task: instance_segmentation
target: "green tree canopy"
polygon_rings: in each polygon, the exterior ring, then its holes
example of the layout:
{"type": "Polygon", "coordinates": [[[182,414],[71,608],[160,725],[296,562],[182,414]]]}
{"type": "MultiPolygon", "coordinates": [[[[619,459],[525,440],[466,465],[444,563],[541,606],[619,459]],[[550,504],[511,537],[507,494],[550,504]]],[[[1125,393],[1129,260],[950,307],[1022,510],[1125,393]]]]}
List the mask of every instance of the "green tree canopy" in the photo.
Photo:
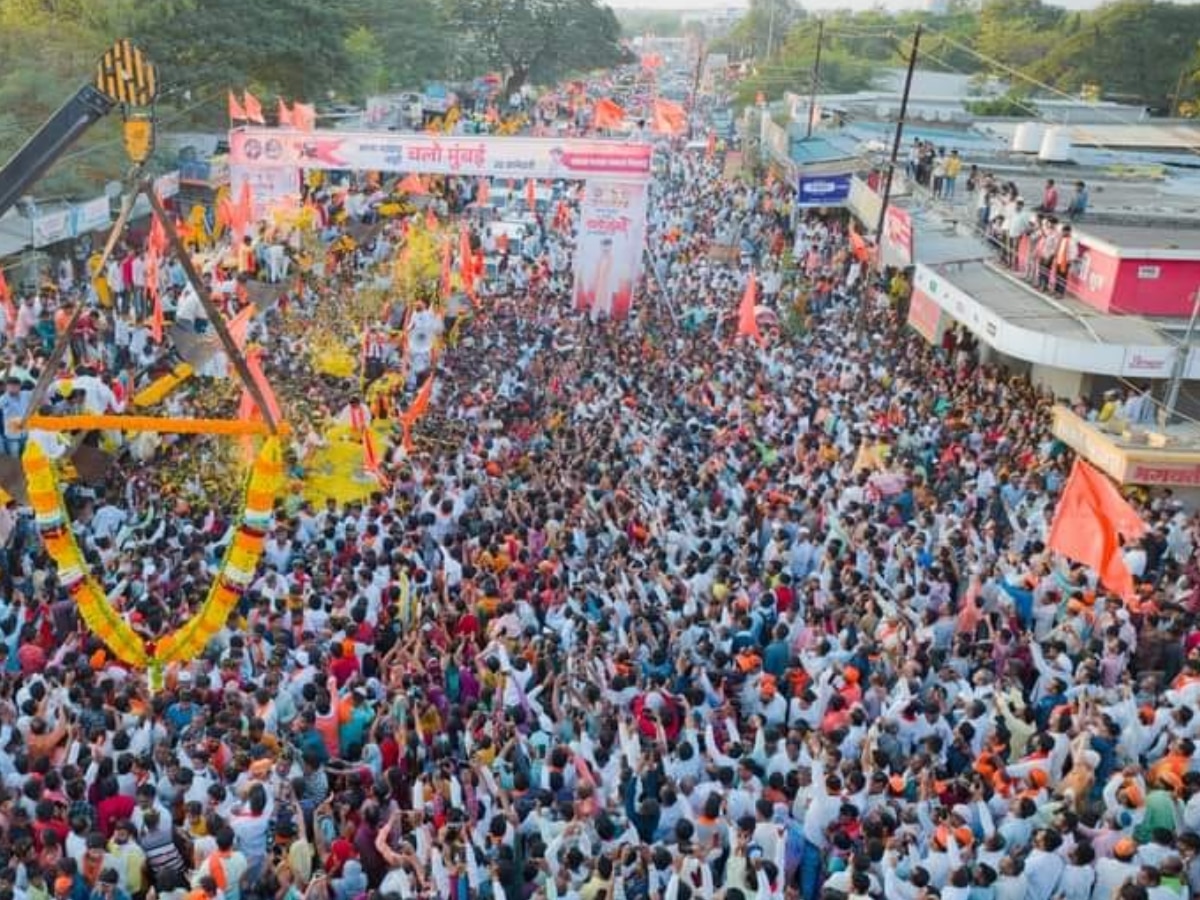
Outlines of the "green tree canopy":
{"type": "Polygon", "coordinates": [[[633,61],[633,57],[621,42],[621,26],[611,8],[593,0],[446,0],[450,20],[465,44],[464,51],[477,64],[506,74],[505,95],[510,96],[527,83],[550,83],[571,72],[591,70],[633,61]]]}
{"type": "Polygon", "coordinates": [[[1073,93],[1090,84],[1098,85],[1100,96],[1146,105],[1163,112],[1193,96],[1196,86],[1189,76],[1197,70],[1197,38],[1200,34],[1200,6],[1137,0],[1117,0],[1082,18],[1073,34],[1063,37],[1029,68],[1033,76],[1073,93]]]}

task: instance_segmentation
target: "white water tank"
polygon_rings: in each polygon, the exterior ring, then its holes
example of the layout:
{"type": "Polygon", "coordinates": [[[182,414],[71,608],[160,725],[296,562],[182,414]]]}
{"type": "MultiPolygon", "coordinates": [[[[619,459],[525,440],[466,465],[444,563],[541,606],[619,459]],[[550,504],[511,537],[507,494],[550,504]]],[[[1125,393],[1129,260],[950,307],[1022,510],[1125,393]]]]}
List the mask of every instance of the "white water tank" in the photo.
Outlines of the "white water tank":
{"type": "Polygon", "coordinates": [[[1017,125],[1012,138],[1011,147],[1012,152],[1027,154],[1036,153],[1040,150],[1045,132],[1045,126],[1038,122],[1022,122],[1017,125]]]}
{"type": "Polygon", "coordinates": [[[1073,150],[1069,132],[1066,128],[1055,126],[1047,130],[1042,140],[1041,147],[1038,153],[1039,160],[1046,162],[1071,162],[1073,150]]]}

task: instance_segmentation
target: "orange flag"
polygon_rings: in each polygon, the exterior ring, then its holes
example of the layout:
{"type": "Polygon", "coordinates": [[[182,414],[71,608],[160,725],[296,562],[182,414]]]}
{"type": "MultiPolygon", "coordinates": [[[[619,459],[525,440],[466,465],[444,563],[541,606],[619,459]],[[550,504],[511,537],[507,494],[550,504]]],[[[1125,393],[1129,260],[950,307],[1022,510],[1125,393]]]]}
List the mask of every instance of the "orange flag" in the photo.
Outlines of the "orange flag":
{"type": "Polygon", "coordinates": [[[278,123],[280,127],[293,127],[293,115],[291,111],[281,97],[278,101],[278,123]]]}
{"type": "Polygon", "coordinates": [[[450,240],[447,237],[442,243],[441,269],[440,280],[440,291],[443,299],[449,299],[451,292],[452,266],[452,249],[450,240]]]}
{"type": "Polygon", "coordinates": [[[407,452],[411,452],[413,448],[411,433],[412,426],[426,413],[430,402],[435,375],[431,370],[409,409],[400,416],[403,445],[407,452]]]}
{"type": "Polygon", "coordinates": [[[257,98],[247,90],[244,93],[244,103],[245,117],[248,121],[263,125],[265,121],[261,104],[257,98]]]}
{"type": "Polygon", "coordinates": [[[756,304],[757,290],[756,273],[752,270],[739,307],[737,336],[750,336],[758,343],[760,347],[765,346],[765,341],[759,330],[756,317],[756,304]]]}
{"type": "Polygon", "coordinates": [[[652,128],[654,132],[675,136],[683,135],[687,129],[687,116],[682,106],[673,102],[659,99],[653,102],[652,111],[652,128]]]}
{"type": "Polygon", "coordinates": [[[471,261],[472,258],[470,236],[465,224],[460,231],[460,272],[464,290],[470,298],[474,299],[474,274],[471,261]]]}
{"type": "Polygon", "coordinates": [[[527,179],[525,185],[525,200],[530,210],[536,209],[536,182],[532,179],[527,179]]]}
{"type": "Polygon", "coordinates": [[[240,348],[244,348],[247,337],[249,325],[255,313],[255,308],[253,304],[248,304],[226,322],[226,328],[236,344],[240,348]]]}
{"type": "Polygon", "coordinates": [[[147,241],[147,245],[148,249],[160,255],[166,252],[169,242],[163,225],[157,216],[152,216],[150,229],[147,241]]]}
{"type": "Polygon", "coordinates": [[[228,100],[229,118],[234,121],[243,121],[247,120],[247,115],[245,110],[238,100],[231,89],[228,93],[228,100]]]}
{"type": "Polygon", "coordinates": [[[859,261],[864,263],[868,261],[870,257],[870,250],[862,236],[858,233],[856,229],[851,228],[849,232],[849,239],[852,251],[854,255],[859,261]]]}
{"type": "Polygon", "coordinates": [[[397,186],[397,190],[401,192],[416,195],[425,195],[427,192],[426,188],[419,175],[410,172],[397,186]]]}
{"type": "Polygon", "coordinates": [[[390,483],[382,470],[376,448],[373,434],[369,428],[363,428],[362,433],[362,444],[364,460],[363,468],[377,479],[383,488],[387,489],[390,483]]]}
{"type": "Polygon", "coordinates": [[[315,129],[316,118],[315,109],[313,105],[295,102],[291,110],[292,122],[292,126],[298,130],[305,131],[311,131],[315,129]]]}
{"type": "Polygon", "coordinates": [[[596,101],[593,108],[592,126],[598,129],[616,129],[621,127],[625,118],[625,110],[612,100],[605,98],[596,101]]]}
{"type": "Polygon", "coordinates": [[[715,132],[710,132],[707,137],[705,155],[706,160],[711,160],[715,154],[717,145],[717,137],[715,132]]]}
{"type": "Polygon", "coordinates": [[[436,214],[431,207],[427,207],[425,215],[425,228],[430,231],[436,231],[438,224],[438,219],[436,214]]]}
{"type": "Polygon", "coordinates": [[[1123,558],[1118,536],[1130,541],[1140,537],[1146,532],[1146,525],[1109,479],[1081,459],[1077,459],[1059,501],[1047,542],[1048,547],[1076,562],[1083,563],[1097,572],[1104,587],[1123,598],[1133,594],[1133,578],[1123,558]]]}
{"type": "Polygon", "coordinates": [[[488,203],[490,196],[490,181],[486,178],[481,178],[479,184],[476,199],[476,203],[482,206],[488,203]]]}
{"type": "Polygon", "coordinates": [[[164,326],[164,314],[161,297],[158,291],[154,290],[152,294],[153,303],[151,325],[151,334],[155,342],[161,344],[163,340],[164,326]]]}
{"type": "Polygon", "coordinates": [[[3,304],[7,321],[7,329],[10,336],[15,330],[17,315],[17,310],[12,297],[11,290],[7,282],[3,269],[0,269],[0,300],[3,304]]]}

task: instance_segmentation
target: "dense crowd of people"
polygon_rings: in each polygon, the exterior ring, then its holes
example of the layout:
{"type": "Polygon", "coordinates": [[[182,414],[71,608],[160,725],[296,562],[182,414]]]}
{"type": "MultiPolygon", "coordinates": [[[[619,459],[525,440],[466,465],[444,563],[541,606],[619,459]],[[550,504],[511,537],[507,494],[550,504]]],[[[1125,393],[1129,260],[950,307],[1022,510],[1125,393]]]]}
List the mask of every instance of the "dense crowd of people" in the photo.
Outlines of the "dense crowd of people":
{"type": "MultiPolygon", "coordinates": [[[[1195,755],[1200,668],[1195,519],[1166,494],[1140,502],[1150,532],[1124,552],[1140,589],[1136,604],[1105,595],[1092,572],[1049,553],[1044,541],[1071,458],[1047,430],[1051,395],[978,359],[968,338],[932,346],[904,328],[901,290],[863,270],[837,217],[792,218],[785,184],[726,179],[719,159],[676,149],[661,155],[650,220],[654,265],[628,322],[592,322],[570,310],[570,282],[547,256],[569,251],[569,232],[537,216],[492,290],[436,362],[438,414],[412,451],[388,445],[378,487],[361,502],[313,504],[300,489],[314,425],[298,420],[290,462],[298,482],[279,503],[258,574],[235,616],[199,659],[170,669],[157,694],[83,631],[49,558],[15,503],[0,515],[7,556],[0,612],[0,900],[300,900],[529,898],[595,900],[866,900],[1183,900],[1200,892],[1200,765],[1195,755]],[[763,347],[737,335],[735,310],[751,268],[761,276],[761,302],[775,314],[763,347]],[[413,586],[401,609],[401,575],[413,586]]],[[[114,603],[148,635],[171,629],[197,606],[228,542],[230,510],[166,491],[163,455],[123,452],[107,485],[71,489],[76,536],[114,603]]],[[[252,326],[286,407],[325,420],[357,401],[353,381],[314,377],[303,361],[305,333],[404,240],[391,225],[355,242],[252,326]]],[[[7,428],[48,346],[12,345],[4,410],[9,454],[23,437],[7,428]]],[[[120,404],[117,388],[80,357],[57,403],[120,404]]],[[[325,243],[340,243],[369,212],[318,192],[325,243]]],[[[950,195],[959,169],[938,156],[922,163],[950,195]]],[[[397,406],[410,402],[417,377],[395,386],[397,406]]],[[[400,364],[382,351],[377,374],[400,364]]],[[[182,442],[171,461],[201,451],[182,442]]]]}

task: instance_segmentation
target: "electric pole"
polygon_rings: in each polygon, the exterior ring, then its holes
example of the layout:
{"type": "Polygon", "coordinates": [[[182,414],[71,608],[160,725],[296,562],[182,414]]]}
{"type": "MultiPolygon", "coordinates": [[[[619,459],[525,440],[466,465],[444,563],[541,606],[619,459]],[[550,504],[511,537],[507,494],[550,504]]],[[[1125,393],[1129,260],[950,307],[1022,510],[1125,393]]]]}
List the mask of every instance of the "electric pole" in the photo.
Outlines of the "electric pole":
{"type": "Polygon", "coordinates": [[[877,256],[882,245],[881,241],[887,209],[890,201],[894,171],[900,150],[908,104],[918,53],[922,27],[919,23],[915,29],[911,48],[891,154],[885,175],[881,206],[876,229],[876,240],[877,256]]]}
{"type": "Polygon", "coordinates": [[[811,80],[810,103],[806,135],[806,140],[812,136],[816,118],[816,101],[819,85],[821,57],[823,41],[823,19],[818,19],[817,40],[814,65],[811,80]]]}

